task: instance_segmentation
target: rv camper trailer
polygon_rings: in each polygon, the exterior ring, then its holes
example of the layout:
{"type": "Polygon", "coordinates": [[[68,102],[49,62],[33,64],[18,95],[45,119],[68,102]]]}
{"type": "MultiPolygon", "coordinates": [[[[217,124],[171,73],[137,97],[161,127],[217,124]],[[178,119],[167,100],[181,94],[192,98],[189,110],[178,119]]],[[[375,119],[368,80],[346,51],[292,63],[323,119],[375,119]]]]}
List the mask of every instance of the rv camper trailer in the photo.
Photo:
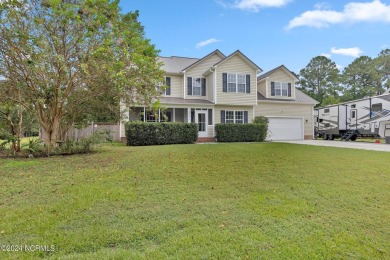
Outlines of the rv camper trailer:
{"type": "Polygon", "coordinates": [[[334,105],[323,107],[315,110],[316,134],[317,137],[321,137],[325,140],[332,140],[341,137],[341,140],[350,140],[354,141],[359,137],[385,137],[386,131],[390,126],[390,93],[381,95],[334,105]]]}

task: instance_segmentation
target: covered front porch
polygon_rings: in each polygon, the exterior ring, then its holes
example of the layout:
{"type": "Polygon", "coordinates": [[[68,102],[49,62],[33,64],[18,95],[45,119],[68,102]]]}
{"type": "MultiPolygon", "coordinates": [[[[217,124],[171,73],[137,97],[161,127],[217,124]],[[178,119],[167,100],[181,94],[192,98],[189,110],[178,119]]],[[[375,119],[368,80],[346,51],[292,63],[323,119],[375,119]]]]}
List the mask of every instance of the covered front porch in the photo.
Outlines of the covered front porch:
{"type": "Polygon", "coordinates": [[[159,111],[154,111],[145,107],[133,107],[129,112],[129,121],[156,122],[182,122],[186,123],[190,122],[198,124],[198,137],[203,138],[210,138],[215,136],[214,131],[214,117],[213,108],[203,107],[178,107],[172,106],[162,109],[157,110],[159,111]]]}

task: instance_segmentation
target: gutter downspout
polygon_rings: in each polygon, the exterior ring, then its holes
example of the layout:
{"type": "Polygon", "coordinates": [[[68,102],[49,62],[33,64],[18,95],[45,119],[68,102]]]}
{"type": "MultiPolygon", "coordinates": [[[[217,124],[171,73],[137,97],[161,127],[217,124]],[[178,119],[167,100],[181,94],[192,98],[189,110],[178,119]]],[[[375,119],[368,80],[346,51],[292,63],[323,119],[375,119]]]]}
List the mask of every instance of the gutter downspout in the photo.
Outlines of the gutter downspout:
{"type": "Polygon", "coordinates": [[[213,137],[215,137],[215,115],[216,111],[215,110],[215,106],[217,103],[217,66],[213,66],[214,70],[214,84],[213,93],[214,91],[213,100],[214,105],[213,110],[213,137]]]}
{"type": "Polygon", "coordinates": [[[186,86],[185,81],[186,83],[186,78],[185,71],[183,71],[183,98],[186,99],[186,86]]]}
{"type": "Polygon", "coordinates": [[[214,66],[214,104],[217,104],[217,66],[214,66]]]}

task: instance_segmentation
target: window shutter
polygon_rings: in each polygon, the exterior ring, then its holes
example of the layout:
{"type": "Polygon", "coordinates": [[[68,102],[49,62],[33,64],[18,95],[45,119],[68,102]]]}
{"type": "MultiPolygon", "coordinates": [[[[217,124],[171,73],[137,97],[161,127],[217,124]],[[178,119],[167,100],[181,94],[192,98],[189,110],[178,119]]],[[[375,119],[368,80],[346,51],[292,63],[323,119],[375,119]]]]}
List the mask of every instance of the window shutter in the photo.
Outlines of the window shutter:
{"type": "Polygon", "coordinates": [[[248,73],[246,76],[246,93],[250,93],[250,76],[248,73]]]}
{"type": "Polygon", "coordinates": [[[171,95],[171,79],[170,77],[166,77],[166,87],[167,85],[165,92],[166,90],[166,95],[171,95]]]}
{"type": "Polygon", "coordinates": [[[291,83],[288,83],[288,97],[291,97],[292,93],[291,95],[292,92],[291,85],[291,83]]]}
{"type": "Polygon", "coordinates": [[[206,80],[207,79],[203,78],[201,80],[201,94],[202,96],[206,96],[206,80]]]}
{"type": "Polygon", "coordinates": [[[271,96],[275,96],[275,83],[273,82],[271,82],[271,96]]]}
{"type": "Polygon", "coordinates": [[[213,125],[213,110],[212,109],[208,109],[208,125],[213,125]]]}
{"type": "Polygon", "coordinates": [[[227,92],[227,73],[222,73],[223,88],[223,92],[227,92]]]}
{"type": "Polygon", "coordinates": [[[187,81],[188,93],[186,94],[191,95],[192,95],[192,77],[187,77],[187,81]]]}
{"type": "Polygon", "coordinates": [[[248,123],[248,111],[244,111],[244,122],[245,124],[248,123]]]}
{"type": "Polygon", "coordinates": [[[221,110],[221,123],[225,123],[225,110],[221,110]]]}

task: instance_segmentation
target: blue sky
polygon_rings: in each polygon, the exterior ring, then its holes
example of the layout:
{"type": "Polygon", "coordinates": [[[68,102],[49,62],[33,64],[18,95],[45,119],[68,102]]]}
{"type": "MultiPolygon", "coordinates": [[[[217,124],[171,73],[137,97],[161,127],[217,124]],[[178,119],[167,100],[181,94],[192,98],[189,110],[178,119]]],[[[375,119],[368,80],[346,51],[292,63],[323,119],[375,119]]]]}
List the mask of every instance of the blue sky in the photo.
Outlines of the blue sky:
{"type": "Polygon", "coordinates": [[[376,57],[382,49],[390,48],[390,0],[331,0],[327,1],[295,0],[121,0],[121,5],[123,12],[139,10],[141,22],[145,28],[146,36],[161,50],[160,55],[165,56],[203,57],[212,51],[219,48],[226,56],[238,49],[265,71],[283,64],[296,73],[307,65],[311,58],[320,55],[326,55],[342,69],[360,55],[367,55],[371,57],[376,57]]]}

